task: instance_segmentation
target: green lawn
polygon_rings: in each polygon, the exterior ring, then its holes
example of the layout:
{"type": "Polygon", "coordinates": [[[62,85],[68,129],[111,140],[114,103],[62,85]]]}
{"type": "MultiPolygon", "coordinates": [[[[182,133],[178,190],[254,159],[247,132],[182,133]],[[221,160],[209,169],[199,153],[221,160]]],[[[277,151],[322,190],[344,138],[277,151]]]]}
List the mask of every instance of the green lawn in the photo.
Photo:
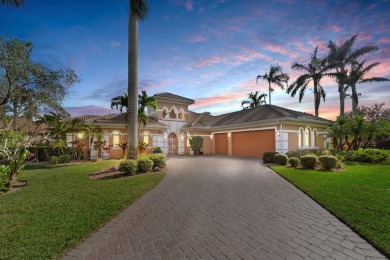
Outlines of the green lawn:
{"type": "Polygon", "coordinates": [[[88,174],[100,169],[106,168],[114,164],[118,165],[119,161],[101,161],[103,162],[88,163],[77,165],[58,166],[47,168],[26,170],[25,178],[28,182],[27,186],[18,191],[0,196],[0,259],[52,259],[60,256],[109,220],[124,208],[132,203],[160,182],[165,174],[147,174],[108,180],[90,180],[88,174]]]}
{"type": "Polygon", "coordinates": [[[390,163],[388,159],[388,162],[380,165],[356,164],[346,164],[344,172],[327,172],[296,169],[288,167],[278,166],[272,166],[273,169],[296,186],[314,199],[379,249],[388,256],[390,256],[390,163]]]}

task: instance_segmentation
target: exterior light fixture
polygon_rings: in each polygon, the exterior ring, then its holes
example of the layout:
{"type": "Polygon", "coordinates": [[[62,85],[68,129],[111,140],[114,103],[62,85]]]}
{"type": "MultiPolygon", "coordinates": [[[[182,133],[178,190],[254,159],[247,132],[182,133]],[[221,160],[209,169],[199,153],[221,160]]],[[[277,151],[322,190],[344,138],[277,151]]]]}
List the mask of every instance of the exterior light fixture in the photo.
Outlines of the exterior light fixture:
{"type": "Polygon", "coordinates": [[[280,136],[280,132],[278,130],[277,132],[276,130],[277,136],[280,136]]]}

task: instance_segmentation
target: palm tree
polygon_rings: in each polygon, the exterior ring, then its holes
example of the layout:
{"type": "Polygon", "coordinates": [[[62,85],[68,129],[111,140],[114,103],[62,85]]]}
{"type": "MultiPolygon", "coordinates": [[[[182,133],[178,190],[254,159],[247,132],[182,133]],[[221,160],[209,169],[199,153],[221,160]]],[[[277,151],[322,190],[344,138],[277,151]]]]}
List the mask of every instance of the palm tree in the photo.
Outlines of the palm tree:
{"type": "Polygon", "coordinates": [[[19,8],[23,6],[24,6],[24,0],[0,0],[3,5],[8,5],[19,8]]]}
{"type": "Polygon", "coordinates": [[[250,92],[248,95],[248,99],[244,100],[241,103],[241,107],[242,105],[243,109],[248,109],[258,107],[264,104],[266,104],[266,100],[267,94],[263,93],[261,95],[259,91],[254,91],[256,92],[250,92]]]}
{"type": "Polygon", "coordinates": [[[347,90],[350,86],[352,92],[351,96],[352,102],[352,114],[355,115],[357,111],[358,101],[358,97],[361,93],[357,93],[356,84],[361,83],[371,82],[375,82],[390,81],[386,78],[382,77],[375,77],[365,78],[365,76],[370,70],[379,65],[380,65],[380,62],[376,62],[371,64],[367,66],[365,66],[366,60],[361,61],[363,62],[357,63],[353,63],[349,72],[348,76],[346,80],[346,85],[345,90],[347,90]]]}
{"type": "Polygon", "coordinates": [[[287,86],[288,79],[289,81],[289,76],[286,74],[282,72],[282,67],[277,64],[275,65],[271,65],[270,70],[268,74],[266,73],[263,75],[258,75],[256,79],[257,84],[259,79],[267,80],[269,85],[269,104],[271,104],[271,94],[274,90],[271,86],[271,84],[275,84],[281,88],[284,89],[284,82],[287,86]]]}
{"type": "Polygon", "coordinates": [[[318,47],[316,47],[311,57],[310,63],[304,65],[300,63],[295,62],[291,68],[297,70],[302,71],[305,73],[297,78],[287,89],[287,93],[294,97],[299,90],[299,102],[301,102],[305,92],[310,82],[313,82],[314,102],[315,112],[315,116],[319,116],[319,108],[322,97],[325,103],[326,94],[320,83],[320,82],[323,77],[329,74],[325,72],[331,69],[328,64],[326,59],[322,59],[317,57],[318,51],[318,47]]]}
{"type": "Polygon", "coordinates": [[[145,109],[148,107],[152,107],[155,112],[157,108],[157,102],[154,96],[148,96],[146,92],[147,91],[142,91],[138,96],[138,135],[140,132],[141,125],[143,125],[145,127],[148,122],[149,119],[146,113],[145,114],[145,109]]]}
{"type": "Polygon", "coordinates": [[[143,20],[147,17],[148,11],[148,0],[129,0],[129,17],[128,40],[128,110],[128,114],[127,118],[128,122],[128,143],[129,147],[127,157],[129,159],[136,159],[136,151],[138,143],[137,121],[138,107],[137,101],[138,93],[138,20],[143,20]]]}
{"type": "Polygon", "coordinates": [[[348,76],[347,74],[348,72],[347,66],[355,63],[358,58],[368,53],[378,50],[378,47],[375,45],[366,45],[356,49],[352,49],[355,43],[357,38],[357,34],[356,34],[345,42],[341,42],[339,46],[335,42],[330,41],[327,47],[328,47],[330,52],[327,59],[336,71],[336,73],[331,74],[335,77],[338,84],[338,88],[340,101],[340,115],[343,116],[345,112],[345,86],[348,76]]]}
{"type": "Polygon", "coordinates": [[[123,108],[126,108],[126,112],[127,111],[128,103],[128,97],[127,93],[124,93],[124,95],[115,97],[111,99],[111,109],[115,108],[120,110],[121,113],[123,113],[123,108]]]}

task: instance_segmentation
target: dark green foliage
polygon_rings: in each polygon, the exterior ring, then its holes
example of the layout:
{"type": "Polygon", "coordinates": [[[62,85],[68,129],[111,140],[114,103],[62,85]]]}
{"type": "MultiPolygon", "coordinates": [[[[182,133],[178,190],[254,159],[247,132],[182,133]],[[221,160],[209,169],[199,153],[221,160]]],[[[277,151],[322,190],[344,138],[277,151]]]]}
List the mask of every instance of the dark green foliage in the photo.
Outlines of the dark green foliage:
{"type": "Polygon", "coordinates": [[[59,162],[62,163],[67,163],[71,160],[71,156],[67,154],[62,154],[64,155],[61,155],[57,158],[59,158],[59,162]]]}
{"type": "Polygon", "coordinates": [[[371,149],[368,149],[364,150],[352,151],[344,152],[343,154],[345,162],[346,161],[362,162],[367,163],[379,163],[383,162],[387,159],[388,155],[384,151],[371,149]]]}
{"type": "Polygon", "coordinates": [[[189,138],[189,140],[190,146],[192,151],[194,151],[194,154],[198,154],[201,150],[203,147],[203,137],[199,136],[195,136],[191,138],[189,138]]]}
{"type": "Polygon", "coordinates": [[[7,165],[0,165],[0,192],[6,191],[9,189],[10,183],[10,167],[7,165]]]}
{"type": "Polygon", "coordinates": [[[301,156],[300,159],[301,165],[306,169],[314,169],[316,166],[318,162],[318,157],[316,155],[312,154],[308,154],[308,155],[301,156]]]}
{"type": "Polygon", "coordinates": [[[288,162],[291,166],[295,168],[296,167],[297,167],[300,162],[299,158],[294,157],[290,157],[288,160],[288,162]]]}
{"type": "Polygon", "coordinates": [[[322,156],[321,156],[317,159],[319,160],[321,164],[323,169],[326,170],[330,170],[337,167],[338,161],[338,160],[335,156],[329,155],[324,155],[322,156]]]}
{"type": "Polygon", "coordinates": [[[160,154],[153,154],[149,155],[149,159],[153,161],[153,167],[157,167],[161,168],[165,167],[166,163],[166,155],[162,153],[158,153],[160,154]]]}
{"type": "Polygon", "coordinates": [[[138,171],[141,172],[148,172],[152,170],[153,168],[153,163],[155,163],[151,160],[147,158],[141,158],[139,159],[138,160],[138,171]]]}
{"type": "Polygon", "coordinates": [[[153,153],[157,154],[155,153],[163,153],[162,149],[160,147],[156,146],[155,148],[154,146],[153,153]]]}
{"type": "Polygon", "coordinates": [[[136,174],[138,166],[138,164],[136,160],[130,160],[132,159],[128,160],[127,160],[120,162],[119,169],[120,171],[125,173],[129,175],[133,175],[136,174]]]}
{"type": "Polygon", "coordinates": [[[323,155],[324,151],[328,151],[326,150],[299,150],[295,151],[290,151],[285,154],[290,158],[291,157],[295,157],[299,159],[302,156],[310,154],[314,154],[318,156],[319,156],[323,155]]]}
{"type": "Polygon", "coordinates": [[[287,155],[281,154],[275,154],[273,157],[273,163],[281,165],[286,165],[288,161],[288,159],[287,155]]]}
{"type": "Polygon", "coordinates": [[[39,147],[29,147],[26,149],[30,152],[31,156],[31,159],[36,159],[39,161],[49,161],[49,158],[53,156],[59,156],[59,150],[54,148],[50,146],[41,147],[37,146],[39,147]]]}
{"type": "Polygon", "coordinates": [[[50,159],[49,164],[53,165],[57,165],[60,161],[59,156],[51,156],[50,159]]]}
{"type": "Polygon", "coordinates": [[[273,163],[273,156],[276,154],[280,154],[277,152],[264,152],[263,155],[263,162],[266,163],[273,163]]]}
{"type": "Polygon", "coordinates": [[[381,140],[380,140],[376,142],[376,148],[381,149],[390,149],[390,138],[386,138],[381,140]]]}

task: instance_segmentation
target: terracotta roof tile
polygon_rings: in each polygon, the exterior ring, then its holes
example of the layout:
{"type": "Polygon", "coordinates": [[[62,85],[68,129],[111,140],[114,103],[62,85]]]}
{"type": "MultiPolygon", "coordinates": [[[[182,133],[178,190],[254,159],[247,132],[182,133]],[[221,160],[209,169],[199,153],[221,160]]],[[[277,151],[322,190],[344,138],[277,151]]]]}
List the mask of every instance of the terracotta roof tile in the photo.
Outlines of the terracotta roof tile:
{"type": "Polygon", "coordinates": [[[165,92],[161,93],[157,93],[153,96],[158,99],[159,97],[163,98],[172,99],[180,101],[184,101],[184,102],[193,104],[195,101],[192,99],[187,98],[182,96],[176,95],[168,92],[165,92]]]}

